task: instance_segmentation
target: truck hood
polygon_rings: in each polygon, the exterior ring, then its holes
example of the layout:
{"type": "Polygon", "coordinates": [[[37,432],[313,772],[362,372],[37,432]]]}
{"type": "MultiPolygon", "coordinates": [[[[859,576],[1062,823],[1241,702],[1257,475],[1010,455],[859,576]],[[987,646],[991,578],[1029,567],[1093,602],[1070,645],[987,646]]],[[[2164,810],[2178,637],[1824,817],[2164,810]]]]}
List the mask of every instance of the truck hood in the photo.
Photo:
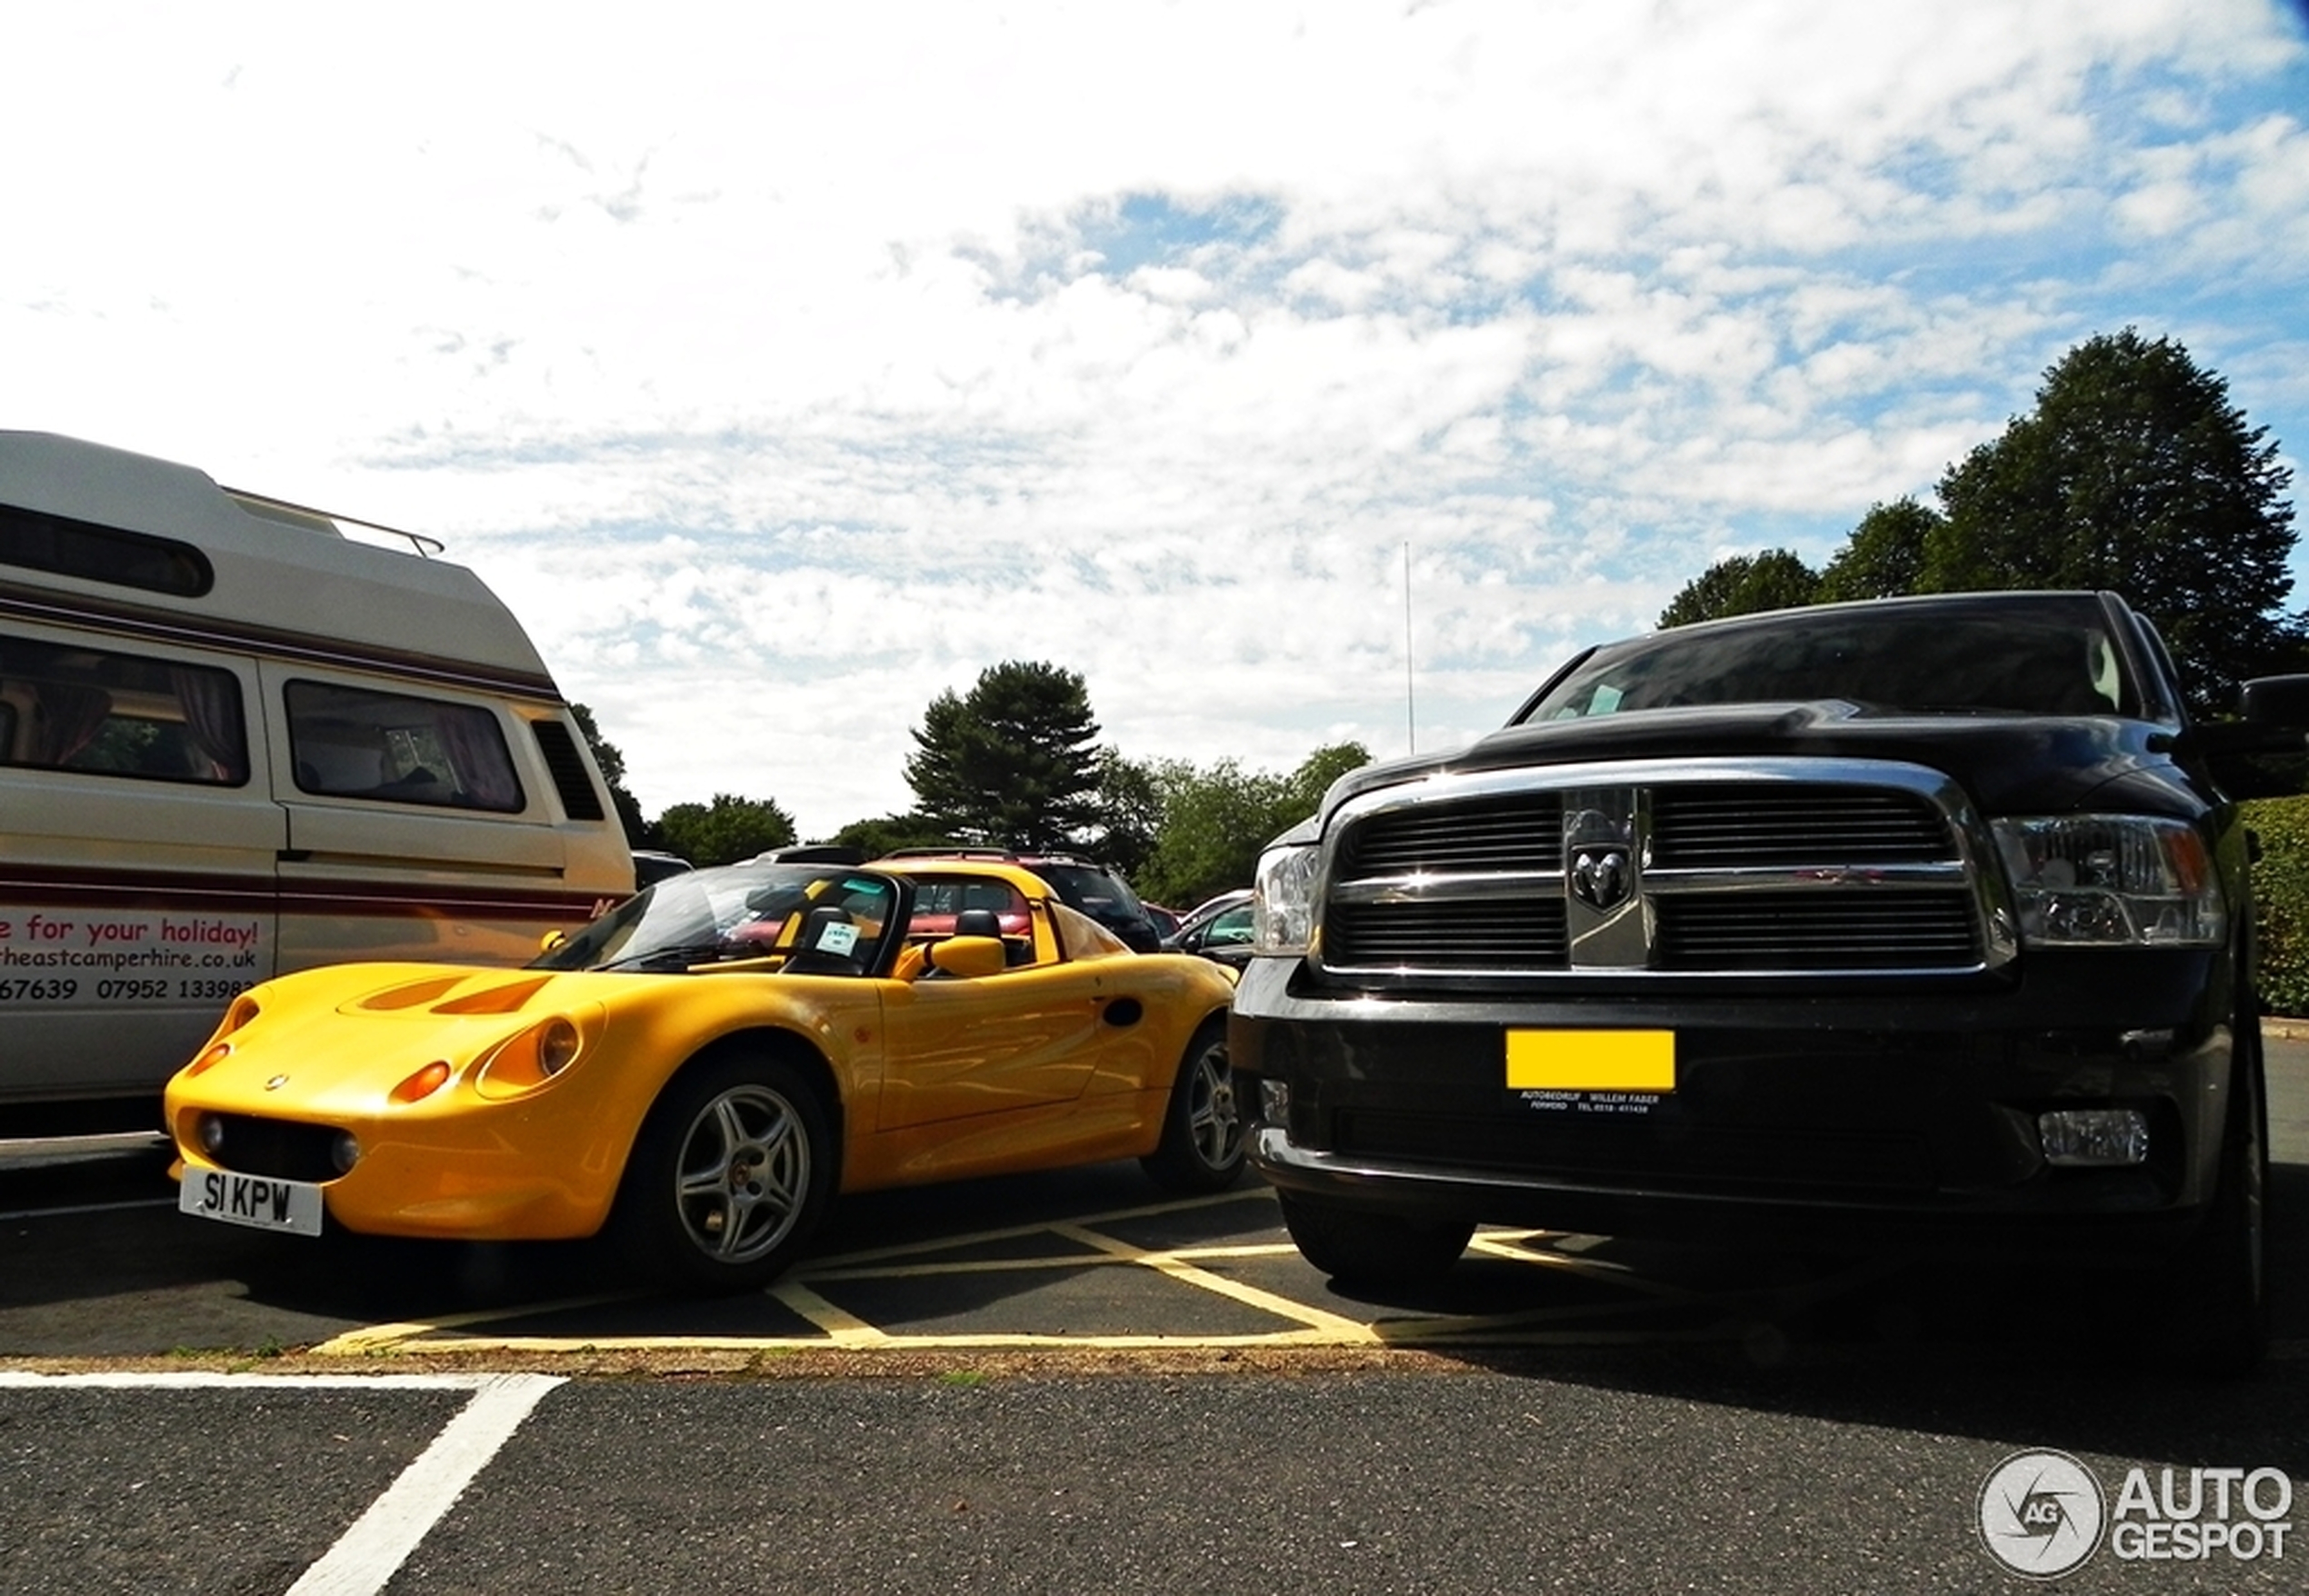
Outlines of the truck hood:
{"type": "Polygon", "coordinates": [[[1941,771],[1966,789],[1983,813],[2063,813],[2084,806],[2096,793],[2114,809],[2184,813],[2202,809],[2204,801],[2167,754],[2175,729],[2114,716],[2066,717],[1890,713],[1837,700],[1653,711],[1508,727],[1453,753],[1369,765],[1341,779],[1325,797],[1324,820],[1350,798],[1375,789],[1438,774],[1645,758],[1830,757],[1903,761],[1941,771]]]}

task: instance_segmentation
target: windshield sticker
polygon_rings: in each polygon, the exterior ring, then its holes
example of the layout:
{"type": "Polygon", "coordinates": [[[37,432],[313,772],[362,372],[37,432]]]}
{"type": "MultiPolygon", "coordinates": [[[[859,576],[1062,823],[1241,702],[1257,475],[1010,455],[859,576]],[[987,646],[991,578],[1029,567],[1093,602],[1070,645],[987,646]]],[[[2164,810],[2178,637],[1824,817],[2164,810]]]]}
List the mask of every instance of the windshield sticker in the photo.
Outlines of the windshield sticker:
{"type": "Polygon", "coordinates": [[[843,923],[825,924],[817,937],[815,946],[817,950],[839,956],[850,956],[859,941],[859,933],[856,924],[843,923]]]}

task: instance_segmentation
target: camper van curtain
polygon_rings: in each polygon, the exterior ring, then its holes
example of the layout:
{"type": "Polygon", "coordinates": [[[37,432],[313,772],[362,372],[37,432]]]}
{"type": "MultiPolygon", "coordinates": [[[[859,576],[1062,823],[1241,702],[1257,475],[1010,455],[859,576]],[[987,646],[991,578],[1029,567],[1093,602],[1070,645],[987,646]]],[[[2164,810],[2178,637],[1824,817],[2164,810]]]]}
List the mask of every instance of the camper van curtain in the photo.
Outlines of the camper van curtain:
{"type": "Polygon", "coordinates": [[[522,796],[497,726],[485,712],[461,710],[441,715],[437,729],[456,772],[460,787],[474,804],[485,809],[508,812],[522,808],[522,796]]]}
{"type": "Polygon", "coordinates": [[[112,711],[112,696],[102,689],[73,683],[50,682],[37,687],[37,701],[40,712],[33,763],[61,767],[95,738],[112,711]]]}
{"type": "Polygon", "coordinates": [[[226,672],[172,665],[169,677],[183,710],[187,734],[202,756],[211,763],[217,781],[237,786],[247,779],[247,761],[238,684],[226,672]]]}

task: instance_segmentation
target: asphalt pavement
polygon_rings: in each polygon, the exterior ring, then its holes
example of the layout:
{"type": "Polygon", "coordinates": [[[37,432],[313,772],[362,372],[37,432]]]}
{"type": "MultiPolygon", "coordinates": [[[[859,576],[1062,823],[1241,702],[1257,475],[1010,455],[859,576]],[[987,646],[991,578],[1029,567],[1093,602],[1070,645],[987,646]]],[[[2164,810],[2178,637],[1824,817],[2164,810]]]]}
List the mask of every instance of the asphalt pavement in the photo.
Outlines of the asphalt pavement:
{"type": "MultiPolygon", "coordinates": [[[[1990,1554],[1982,1519],[1992,1480],[2017,1454],[2064,1453],[2098,1480],[2110,1514],[2137,1471],[2148,1493],[2272,1470],[2291,1492],[2309,1471],[2309,1027],[2270,1027],[2276,1358],[2255,1381],[2207,1383],[2159,1356],[2151,1292],[2061,1273],[1644,1249],[1616,1242],[1493,1230],[1444,1286],[1416,1300],[1358,1301],[1298,1262],[1264,1192],[1165,1202],[1129,1164],[856,1201],[783,1293],[716,1305],[638,1293],[586,1249],[293,1248],[175,1214],[151,1148],[12,1152],[0,1171],[0,1591],[488,1592],[811,1589],[828,1591],[1998,1591],[2024,1586],[1990,1554]]],[[[2187,1561],[2123,1556],[2108,1533],[2063,1591],[2297,1591],[2309,1544],[2187,1561]]]]}

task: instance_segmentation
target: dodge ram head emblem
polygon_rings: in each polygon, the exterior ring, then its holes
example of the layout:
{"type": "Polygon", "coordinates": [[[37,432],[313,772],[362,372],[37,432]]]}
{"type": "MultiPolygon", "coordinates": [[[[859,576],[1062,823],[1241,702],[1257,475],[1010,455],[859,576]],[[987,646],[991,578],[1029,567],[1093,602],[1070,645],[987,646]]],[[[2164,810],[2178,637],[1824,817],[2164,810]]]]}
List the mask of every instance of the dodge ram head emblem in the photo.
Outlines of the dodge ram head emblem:
{"type": "Polygon", "coordinates": [[[1629,855],[1626,849],[1618,847],[1580,848],[1572,856],[1570,870],[1572,892],[1581,900],[1599,911],[1610,911],[1624,900],[1630,891],[1629,855]]]}

